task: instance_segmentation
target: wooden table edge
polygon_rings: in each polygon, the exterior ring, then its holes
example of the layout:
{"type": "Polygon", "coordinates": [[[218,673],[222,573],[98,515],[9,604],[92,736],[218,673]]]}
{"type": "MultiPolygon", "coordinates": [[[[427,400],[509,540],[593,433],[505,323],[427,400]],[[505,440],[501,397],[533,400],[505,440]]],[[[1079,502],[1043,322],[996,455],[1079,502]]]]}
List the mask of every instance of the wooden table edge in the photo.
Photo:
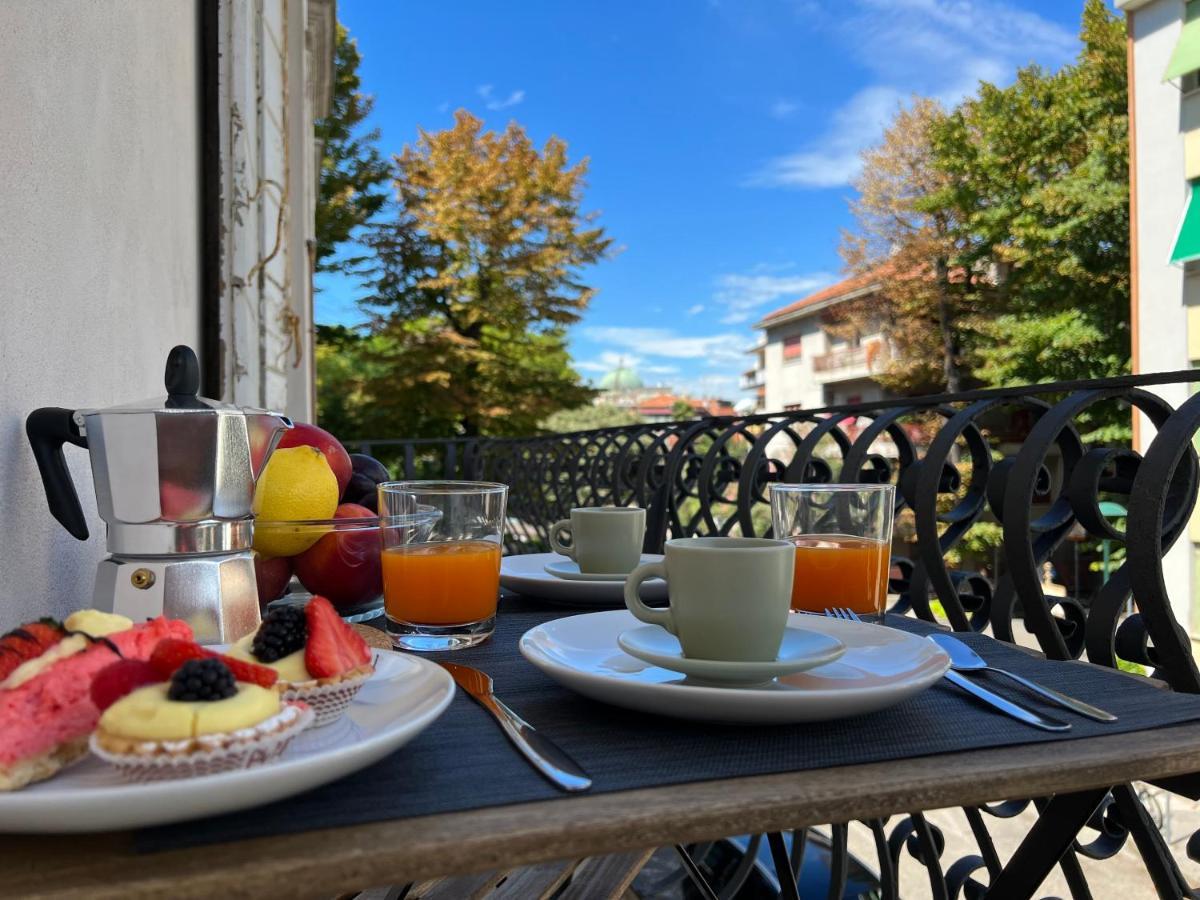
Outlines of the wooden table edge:
{"type": "Polygon", "coordinates": [[[131,835],[7,836],[0,839],[0,891],[31,897],[61,897],[82,893],[95,898],[327,896],[349,889],[714,838],[731,835],[1058,793],[1200,772],[1200,722],[1157,729],[1069,741],[978,750],[904,760],[605,793],[417,817],[141,855],[132,852],[131,835]]]}

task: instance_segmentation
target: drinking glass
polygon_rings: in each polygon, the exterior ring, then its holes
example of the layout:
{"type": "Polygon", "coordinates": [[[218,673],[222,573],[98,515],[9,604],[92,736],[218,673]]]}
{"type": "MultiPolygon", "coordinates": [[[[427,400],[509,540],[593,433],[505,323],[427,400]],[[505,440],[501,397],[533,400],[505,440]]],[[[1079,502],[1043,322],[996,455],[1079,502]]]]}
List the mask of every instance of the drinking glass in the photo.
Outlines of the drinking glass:
{"type": "Polygon", "coordinates": [[[499,594],[499,575],[508,486],[495,483],[455,481],[401,481],[379,485],[382,550],[381,557],[385,613],[392,642],[398,648],[421,651],[461,649],[479,644],[493,633],[499,594]],[[441,514],[427,535],[418,540],[403,540],[403,530],[388,527],[392,519],[401,523],[423,505],[432,507],[441,514]]]}
{"type": "Polygon", "coordinates": [[[791,605],[792,609],[819,612],[832,607],[846,607],[858,613],[882,615],[886,606],[894,507],[894,487],[889,484],[773,484],[770,491],[774,537],[791,541],[797,547],[791,605]]]}

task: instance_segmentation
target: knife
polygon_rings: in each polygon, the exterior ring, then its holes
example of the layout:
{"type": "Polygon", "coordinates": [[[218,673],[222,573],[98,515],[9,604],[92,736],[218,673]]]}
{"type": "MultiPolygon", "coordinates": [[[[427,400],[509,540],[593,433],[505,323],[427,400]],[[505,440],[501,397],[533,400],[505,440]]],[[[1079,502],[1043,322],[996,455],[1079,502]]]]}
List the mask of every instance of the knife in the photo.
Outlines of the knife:
{"type": "Polygon", "coordinates": [[[944,677],[951,683],[985,703],[1027,724],[1049,731],[1060,732],[1070,730],[1071,724],[1042,716],[999,695],[971,681],[953,670],[947,670],[944,677]]]}
{"type": "Polygon", "coordinates": [[[482,671],[468,666],[441,661],[441,666],[451,674],[457,684],[496,718],[507,737],[535,768],[546,778],[564,791],[579,792],[588,790],[593,783],[584,771],[568,754],[549,739],[543,736],[494,695],[492,678],[482,671]]]}

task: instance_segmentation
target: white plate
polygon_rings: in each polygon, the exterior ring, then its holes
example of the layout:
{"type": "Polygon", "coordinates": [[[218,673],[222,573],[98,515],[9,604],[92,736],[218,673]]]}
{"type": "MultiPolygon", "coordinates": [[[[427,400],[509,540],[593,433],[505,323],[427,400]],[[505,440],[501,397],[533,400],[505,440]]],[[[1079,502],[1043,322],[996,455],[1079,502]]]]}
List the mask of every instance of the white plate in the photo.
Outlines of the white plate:
{"type": "MultiPolygon", "coordinates": [[[[617,606],[624,607],[624,581],[572,581],[548,574],[545,570],[546,564],[566,557],[553,553],[504,556],[501,562],[500,583],[504,587],[517,593],[567,606],[592,609],[617,606]]],[[[667,583],[660,579],[653,579],[644,583],[640,595],[646,600],[667,600],[667,583]]],[[[663,559],[660,555],[644,554],[643,561],[657,561],[663,559]]]]}
{"type": "Polygon", "coordinates": [[[455,690],[453,679],[443,668],[429,661],[400,653],[376,650],[376,672],[362,688],[343,717],[327,727],[305,731],[294,740],[279,761],[245,770],[188,779],[144,784],[126,784],[110,768],[91,755],[47,781],[10,793],[0,793],[0,833],[63,833],[126,829],[176,822],[250,808],[304,792],[367,767],[407,743],[437,719],[450,703],[455,690]]]}
{"type": "MultiPolygon", "coordinates": [[[[543,567],[544,571],[551,575],[563,579],[579,581],[615,581],[623,583],[628,578],[628,573],[585,573],[580,570],[577,562],[568,558],[553,554],[556,558],[543,567]]],[[[642,554],[638,564],[662,561],[663,557],[657,554],[642,554]]]]}
{"type": "Polygon", "coordinates": [[[776,677],[808,670],[832,662],[844,654],[846,647],[840,640],[802,625],[793,619],[785,631],[777,659],[769,661],[730,661],[685,657],[676,636],[657,625],[643,625],[618,634],[618,645],[629,655],[656,666],[708,681],[743,685],[764,684],[776,677]]]}
{"type": "Polygon", "coordinates": [[[765,686],[717,686],[690,681],[680,674],[642,662],[618,649],[616,636],[640,623],[626,610],[577,615],[548,622],[525,633],[518,646],[530,662],[563,685],[593,699],[654,714],[725,723],[782,724],[829,720],[873,712],[896,704],[936,683],[949,668],[949,657],[932,642],[898,630],[867,624],[793,614],[805,627],[841,640],[848,648],[839,660],[801,673],[783,677],[765,686]]]}

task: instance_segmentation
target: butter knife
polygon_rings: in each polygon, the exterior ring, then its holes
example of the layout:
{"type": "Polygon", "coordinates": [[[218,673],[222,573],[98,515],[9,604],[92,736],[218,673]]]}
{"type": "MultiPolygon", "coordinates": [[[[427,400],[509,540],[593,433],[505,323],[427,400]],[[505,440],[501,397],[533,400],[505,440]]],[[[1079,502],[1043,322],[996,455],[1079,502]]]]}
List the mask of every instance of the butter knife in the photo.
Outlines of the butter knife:
{"type": "Polygon", "coordinates": [[[593,783],[582,768],[562,749],[538,732],[493,694],[493,679],[481,670],[455,663],[441,662],[441,666],[451,674],[457,684],[496,718],[505,734],[514,745],[541,774],[565,792],[579,792],[588,790],[593,783]]]}
{"type": "Polygon", "coordinates": [[[1070,730],[1071,724],[1042,716],[975,683],[951,669],[945,673],[946,680],[983,702],[1012,717],[1027,724],[1049,731],[1060,732],[1070,730]]]}

